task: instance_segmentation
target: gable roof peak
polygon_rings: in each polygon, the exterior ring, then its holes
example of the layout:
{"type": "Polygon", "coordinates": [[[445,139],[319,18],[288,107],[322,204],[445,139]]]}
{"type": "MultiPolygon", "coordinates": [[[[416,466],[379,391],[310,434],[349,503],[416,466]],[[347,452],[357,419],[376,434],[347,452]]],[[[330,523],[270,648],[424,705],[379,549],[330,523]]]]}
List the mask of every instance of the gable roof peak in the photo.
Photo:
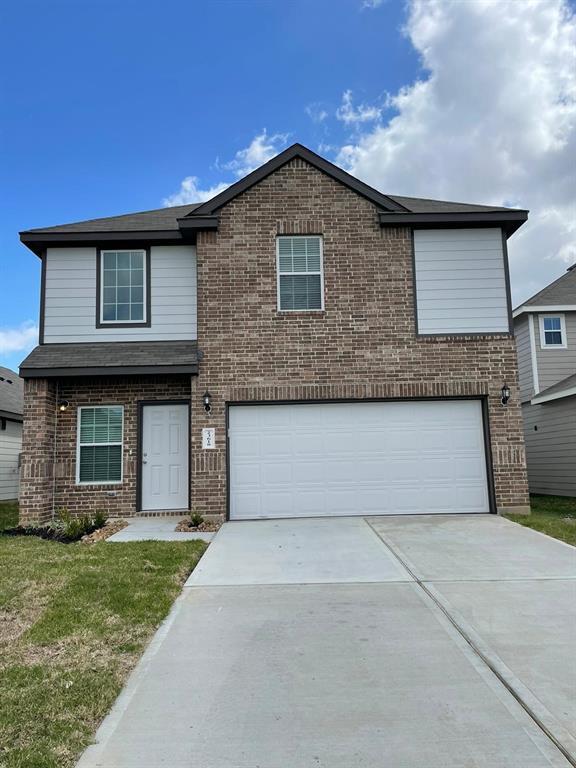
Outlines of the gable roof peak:
{"type": "Polygon", "coordinates": [[[257,184],[295,158],[300,158],[318,170],[351,189],[372,202],[384,212],[405,212],[409,210],[400,203],[363,182],[311,150],[300,143],[294,143],[258,168],[253,171],[192,211],[185,218],[192,218],[206,216],[212,216],[221,208],[236,197],[257,184]]]}

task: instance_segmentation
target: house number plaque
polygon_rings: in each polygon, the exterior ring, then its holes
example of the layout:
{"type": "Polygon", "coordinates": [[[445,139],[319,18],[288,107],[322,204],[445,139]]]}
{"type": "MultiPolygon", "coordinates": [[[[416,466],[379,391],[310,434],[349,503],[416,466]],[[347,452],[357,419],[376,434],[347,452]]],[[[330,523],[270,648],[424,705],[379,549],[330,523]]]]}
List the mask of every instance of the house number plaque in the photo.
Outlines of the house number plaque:
{"type": "Polygon", "coordinates": [[[202,428],[202,449],[215,449],[215,428],[202,428]]]}

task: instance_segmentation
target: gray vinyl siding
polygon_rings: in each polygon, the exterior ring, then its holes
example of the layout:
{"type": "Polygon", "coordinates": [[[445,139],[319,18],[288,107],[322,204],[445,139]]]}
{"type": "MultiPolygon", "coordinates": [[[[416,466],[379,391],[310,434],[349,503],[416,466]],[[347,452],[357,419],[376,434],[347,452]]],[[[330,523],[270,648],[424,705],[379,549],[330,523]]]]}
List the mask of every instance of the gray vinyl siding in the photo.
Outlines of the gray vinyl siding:
{"type": "Polygon", "coordinates": [[[21,451],[22,439],[22,424],[18,422],[6,421],[6,429],[0,432],[0,500],[9,500],[18,498],[19,484],[19,472],[18,459],[21,451]]]}
{"type": "MultiPolygon", "coordinates": [[[[534,323],[540,392],[576,372],[576,312],[560,312],[557,314],[564,314],[566,327],[567,347],[563,349],[542,348],[540,334],[540,315],[534,314],[534,323]]],[[[554,312],[547,312],[543,314],[554,314],[554,312]]]]}
{"type": "Polygon", "coordinates": [[[534,387],[529,327],[529,320],[527,315],[523,315],[515,321],[514,328],[516,342],[519,374],[520,396],[522,402],[529,401],[534,393],[534,387]]]}
{"type": "Polygon", "coordinates": [[[107,341],[141,341],[194,340],[197,336],[197,290],[196,255],[194,246],[153,246],[150,253],[151,267],[151,327],[133,328],[96,327],[96,248],[52,248],[47,251],[44,326],[44,343],[55,343],[107,341]]]}
{"type": "Polygon", "coordinates": [[[509,332],[509,322],[505,267],[501,228],[477,228],[473,229],[451,229],[415,230],[414,236],[418,329],[421,334],[486,333],[509,332]]]}
{"type": "Polygon", "coordinates": [[[576,395],[539,405],[523,404],[524,426],[528,468],[528,475],[530,491],[536,493],[570,496],[576,496],[576,395]]]}

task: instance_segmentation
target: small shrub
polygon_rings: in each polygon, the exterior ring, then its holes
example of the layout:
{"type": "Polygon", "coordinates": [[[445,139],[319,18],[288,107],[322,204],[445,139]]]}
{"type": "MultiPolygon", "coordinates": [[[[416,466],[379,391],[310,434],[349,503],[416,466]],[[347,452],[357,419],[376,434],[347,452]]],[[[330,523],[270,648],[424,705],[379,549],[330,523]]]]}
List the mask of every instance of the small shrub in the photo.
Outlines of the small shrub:
{"type": "Polygon", "coordinates": [[[101,510],[97,510],[94,514],[93,518],[93,522],[95,529],[103,528],[107,521],[107,516],[105,512],[101,510]]]}
{"type": "Polygon", "coordinates": [[[191,526],[196,528],[200,526],[204,521],[204,519],[202,515],[197,511],[193,511],[191,515],[191,526]]]}

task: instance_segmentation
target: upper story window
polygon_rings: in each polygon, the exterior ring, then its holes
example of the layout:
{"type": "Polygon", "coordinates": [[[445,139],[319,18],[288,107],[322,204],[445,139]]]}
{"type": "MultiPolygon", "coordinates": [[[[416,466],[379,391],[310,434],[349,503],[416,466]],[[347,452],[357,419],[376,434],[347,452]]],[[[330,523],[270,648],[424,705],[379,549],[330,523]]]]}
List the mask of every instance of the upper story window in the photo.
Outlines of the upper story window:
{"type": "Polygon", "coordinates": [[[542,348],[566,348],[566,336],[565,319],[563,314],[557,315],[540,315],[540,336],[542,348]]]}
{"type": "Polygon", "coordinates": [[[149,289],[149,270],[146,250],[101,250],[99,262],[100,293],[99,300],[99,325],[133,325],[144,325],[149,323],[147,304],[149,289]]]}
{"type": "Polygon", "coordinates": [[[322,310],[324,305],[323,292],[323,263],[322,240],[321,236],[279,236],[277,240],[277,278],[278,310],[283,311],[293,311],[322,310]]]}

